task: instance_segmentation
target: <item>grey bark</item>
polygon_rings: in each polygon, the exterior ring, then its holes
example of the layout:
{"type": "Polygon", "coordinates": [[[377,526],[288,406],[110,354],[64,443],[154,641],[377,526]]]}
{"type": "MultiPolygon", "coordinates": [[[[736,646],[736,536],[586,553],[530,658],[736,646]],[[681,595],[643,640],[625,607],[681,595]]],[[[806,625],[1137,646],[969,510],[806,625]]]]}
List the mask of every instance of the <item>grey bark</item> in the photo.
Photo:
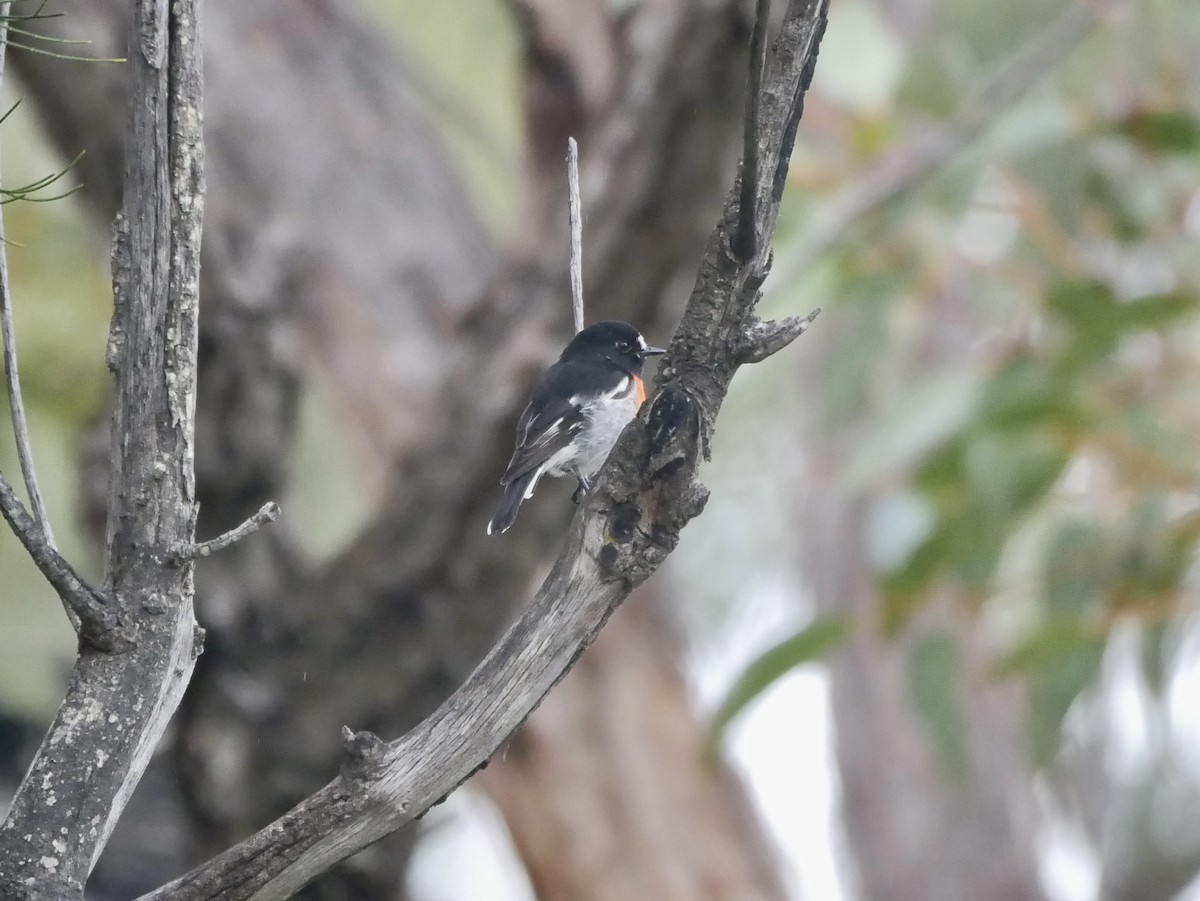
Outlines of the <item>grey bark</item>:
{"type": "Polygon", "coordinates": [[[200,133],[199,39],[193,3],[160,1],[139,3],[129,33],[131,83],[139,99],[129,119],[124,195],[113,252],[114,309],[109,358],[116,377],[106,574],[108,593],[129,630],[131,646],[106,652],[83,643],[64,701],[0,828],[0,894],[7,899],[82,899],[83,887],[187,685],[196,652],[191,566],[177,562],[171,550],[192,543],[196,511],[193,484],[193,444],[200,228],[203,208],[203,163],[200,133]]]}

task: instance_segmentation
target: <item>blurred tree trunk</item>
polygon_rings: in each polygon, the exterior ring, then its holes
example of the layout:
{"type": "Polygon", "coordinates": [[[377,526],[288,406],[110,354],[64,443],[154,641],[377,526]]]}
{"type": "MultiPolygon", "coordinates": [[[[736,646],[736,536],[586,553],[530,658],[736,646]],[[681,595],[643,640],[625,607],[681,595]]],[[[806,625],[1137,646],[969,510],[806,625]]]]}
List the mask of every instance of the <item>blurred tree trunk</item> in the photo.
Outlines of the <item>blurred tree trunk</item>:
{"type": "MultiPolygon", "coordinates": [[[[879,609],[866,539],[871,496],[848,496],[839,473],[857,441],[855,426],[820,422],[814,409],[803,410],[807,465],[799,505],[803,579],[824,614],[850,614],[858,626],[851,641],[830,660],[830,686],[838,768],[842,787],[841,813],[864,901],[1034,901],[1043,898],[1036,865],[1037,819],[1019,686],[987,679],[989,657],[980,622],[949,597],[923,608],[903,634],[890,641],[878,633],[879,609]],[[952,635],[961,654],[963,680],[955,688],[965,713],[966,778],[957,778],[917,716],[909,686],[909,661],[918,641],[933,633],[952,635]]],[[[916,366],[929,373],[970,346],[964,302],[948,288],[930,311],[916,366]]],[[[846,312],[836,313],[822,346],[834,353],[840,342],[855,340],[846,312]]],[[[802,385],[818,381],[823,364],[818,352],[800,360],[802,385]]]]}
{"type": "MultiPolygon", "coordinates": [[[[520,236],[505,253],[489,239],[432,129],[424,89],[349,0],[248,1],[205,8],[209,194],[203,267],[197,466],[201,539],[235,524],[286,486],[297,406],[304,386],[317,381],[340,406],[331,428],[347,433],[382,503],[373,522],[331,563],[316,566],[285,528],[275,527],[203,564],[197,613],[210,638],[181,712],[174,756],[197,846],[159,859],[172,870],[268,821],[336,771],[342,723],[395,736],[434,708],[484,652],[533,575],[555,548],[570,506],[552,492],[522,513],[521,528],[499,539],[483,536],[517,412],[532,378],[567,335],[563,155],[567,133],[581,136],[588,227],[586,279],[589,319],[627,317],[655,335],[673,320],[686,292],[671,290],[694,263],[734,169],[747,13],[736,0],[647,0],[617,17],[600,1],[514,4],[526,37],[527,180],[520,236]]],[[[14,55],[13,63],[63,153],[87,149],[80,174],[99,225],[108,229],[120,167],[121,69],[14,55]]],[[[685,780],[696,799],[719,815],[704,848],[629,846],[656,885],[701,857],[759,859],[761,835],[721,813],[742,803],[731,777],[715,780],[699,759],[647,753],[643,781],[685,780]]],[[[395,898],[404,867],[403,837],[370,850],[308,890],[308,898],[395,898]]],[[[75,6],[54,27],[89,40],[96,55],[122,55],[124,3],[100,0],[75,6]]],[[[127,896],[146,833],[133,806],[97,874],[127,896]]],[[[664,710],[700,734],[681,690],[663,697],[664,710]]],[[[624,739],[650,747],[664,737],[655,719],[640,718],[644,733],[624,739]]],[[[543,776],[522,765],[522,776],[552,786],[560,770],[548,756],[543,776]]],[[[596,667],[618,649],[610,641],[594,651],[596,667]]],[[[141,791],[143,810],[172,808],[141,791]]],[[[624,810],[617,819],[632,823],[644,813],[624,810]]],[[[660,658],[652,662],[668,680],[671,666],[660,658]]],[[[146,874],[147,886],[174,872],[146,874]]],[[[165,821],[152,834],[172,835],[165,821]]]]}
{"type": "Polygon", "coordinates": [[[685,684],[673,661],[673,637],[652,590],[640,589],[616,613],[590,652],[552,693],[504,753],[504,764],[483,771],[481,782],[502,810],[540,901],[604,901],[635,898],[662,901],[750,901],[787,898],[769,848],[761,840],[731,841],[731,837],[757,834],[759,828],[736,779],[718,762],[705,763],[706,727],[695,718],[685,684]]]}

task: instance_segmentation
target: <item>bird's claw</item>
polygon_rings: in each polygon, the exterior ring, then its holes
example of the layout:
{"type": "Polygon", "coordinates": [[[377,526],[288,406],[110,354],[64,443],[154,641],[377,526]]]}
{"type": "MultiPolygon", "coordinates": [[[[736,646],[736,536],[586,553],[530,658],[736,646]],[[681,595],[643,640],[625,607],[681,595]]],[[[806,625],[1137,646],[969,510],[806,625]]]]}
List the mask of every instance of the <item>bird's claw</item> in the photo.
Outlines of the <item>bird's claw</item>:
{"type": "Polygon", "coordinates": [[[578,485],[572,495],[572,501],[577,505],[581,503],[585,495],[590,489],[590,485],[587,479],[580,476],[578,479],[578,485]]]}

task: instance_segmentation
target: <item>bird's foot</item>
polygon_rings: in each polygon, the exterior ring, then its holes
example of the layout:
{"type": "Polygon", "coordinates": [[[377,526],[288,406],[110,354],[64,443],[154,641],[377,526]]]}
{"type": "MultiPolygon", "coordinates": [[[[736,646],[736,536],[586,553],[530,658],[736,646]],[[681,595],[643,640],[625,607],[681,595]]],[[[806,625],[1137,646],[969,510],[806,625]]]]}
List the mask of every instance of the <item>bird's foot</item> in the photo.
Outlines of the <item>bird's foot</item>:
{"type": "Polygon", "coordinates": [[[572,495],[572,501],[577,505],[581,503],[585,495],[590,489],[590,483],[584,476],[577,476],[578,482],[577,488],[572,495]]]}

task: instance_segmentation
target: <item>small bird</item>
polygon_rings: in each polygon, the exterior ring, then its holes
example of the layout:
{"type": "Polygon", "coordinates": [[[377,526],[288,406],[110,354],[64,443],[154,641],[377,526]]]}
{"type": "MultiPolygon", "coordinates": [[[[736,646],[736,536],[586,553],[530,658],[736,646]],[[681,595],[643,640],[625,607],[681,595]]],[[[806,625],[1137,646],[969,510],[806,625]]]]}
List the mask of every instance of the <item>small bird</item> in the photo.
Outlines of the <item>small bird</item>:
{"type": "Polygon", "coordinates": [[[642,375],[645,357],[666,353],[664,349],[650,346],[632,325],[618,321],[601,321],[582,330],[569,342],[557,361],[547,369],[520,418],[516,430],[516,448],[501,481],[505,493],[486,530],[489,535],[506,531],[512,524],[523,501],[531,497],[541,476],[575,476],[579,485],[574,497],[577,501],[590,487],[590,479],[599,471],[624,427],[631,421],[646,398],[642,375]]]}

